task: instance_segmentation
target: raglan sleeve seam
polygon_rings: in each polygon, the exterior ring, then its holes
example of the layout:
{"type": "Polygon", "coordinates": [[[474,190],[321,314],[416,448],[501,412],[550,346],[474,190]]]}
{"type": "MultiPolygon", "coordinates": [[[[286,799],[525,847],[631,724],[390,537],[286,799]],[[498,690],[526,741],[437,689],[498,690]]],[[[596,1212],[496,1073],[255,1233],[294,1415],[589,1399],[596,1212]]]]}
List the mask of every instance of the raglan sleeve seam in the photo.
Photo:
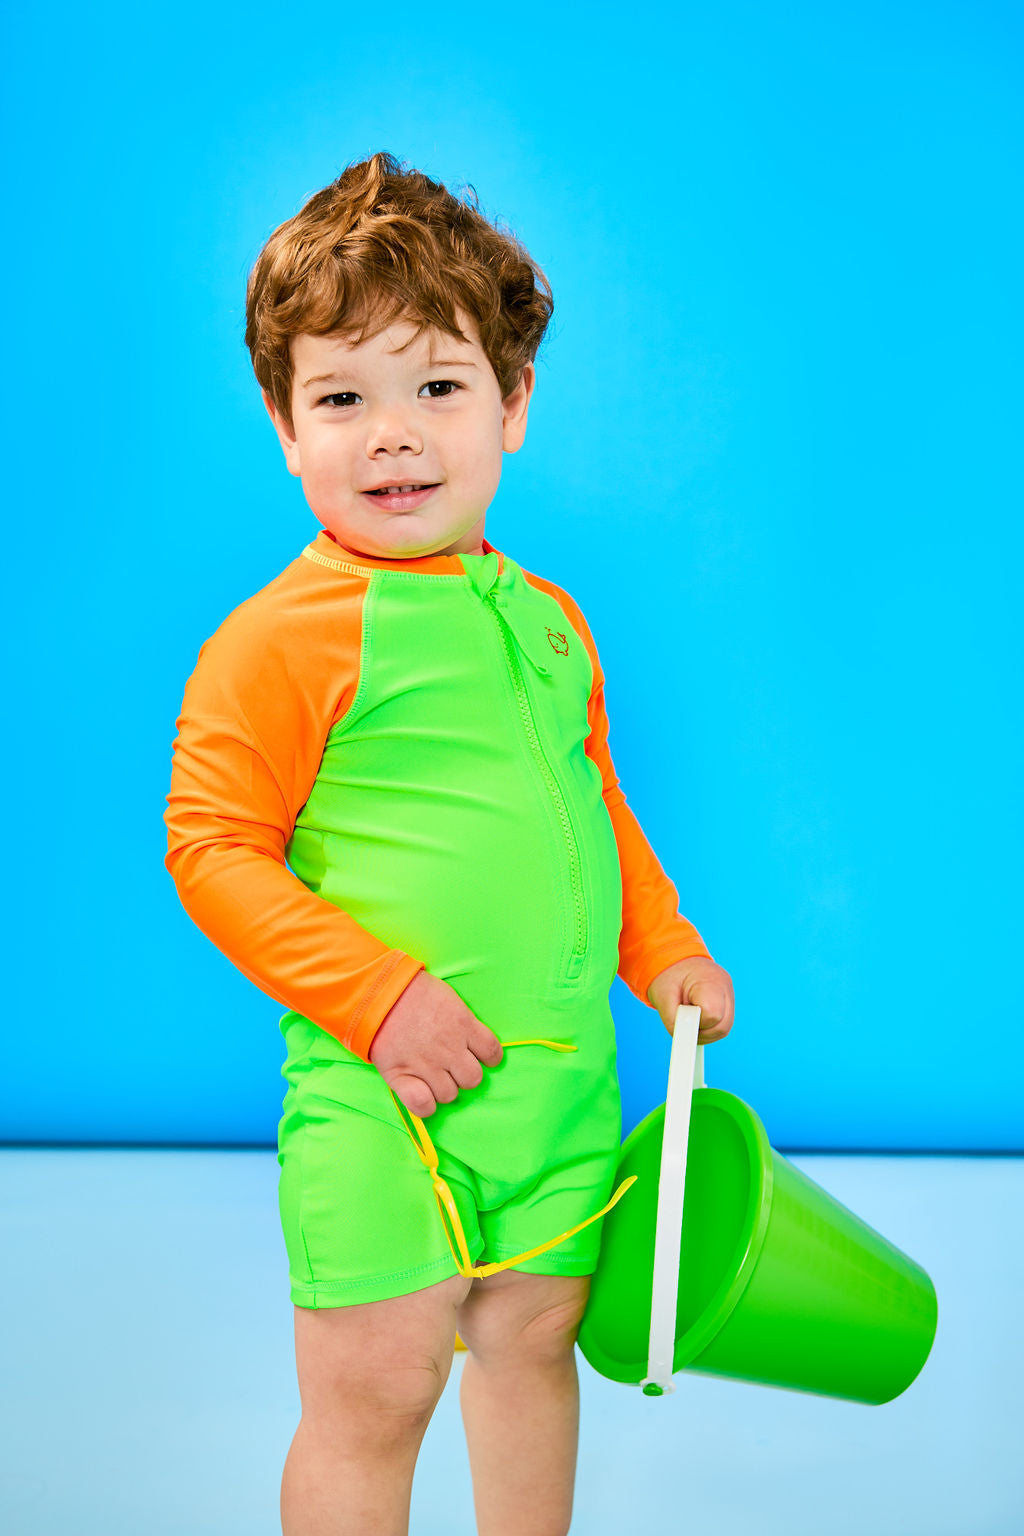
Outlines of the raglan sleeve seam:
{"type": "MultiPolygon", "coordinates": [[[[169,844],[165,862],[186,913],[242,974],[277,1001],[306,1016],[367,1061],[373,1037],[390,1008],[424,963],[376,938],[340,907],[309,888],[288,865],[285,851],[301,808],[293,799],[310,794],[316,775],[300,788],[292,784],[237,690],[207,677],[213,662],[205,644],[186,689],[174,749],[171,790],[165,815],[169,844]]],[[[305,749],[315,756],[317,725],[307,733],[305,749]]],[[[296,757],[301,760],[301,730],[296,737],[296,757]]]]}
{"type": "Polygon", "coordinates": [[[552,583],[561,604],[585,646],[592,667],[592,685],[588,702],[588,733],[584,748],[601,775],[602,793],[612,824],[619,855],[623,894],[623,916],[620,937],[618,974],[636,997],[650,1006],[646,990],[657,975],[677,959],[711,955],[696,927],[680,913],[678,892],[656,856],[626,798],[613,764],[608,743],[608,720],[604,699],[605,677],[594,639],[580,607],[569,594],[552,583]]]}

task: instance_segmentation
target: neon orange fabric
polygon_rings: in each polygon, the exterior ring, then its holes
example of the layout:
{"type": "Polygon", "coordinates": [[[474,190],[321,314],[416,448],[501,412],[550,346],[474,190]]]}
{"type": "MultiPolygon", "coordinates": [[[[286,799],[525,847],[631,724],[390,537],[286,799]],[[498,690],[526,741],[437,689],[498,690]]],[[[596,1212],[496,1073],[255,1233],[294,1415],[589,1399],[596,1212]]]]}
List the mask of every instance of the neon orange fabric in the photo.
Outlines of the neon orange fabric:
{"type": "MultiPolygon", "coordinates": [[[[347,913],[310,890],[287,868],[285,848],[319,770],[328,731],[348,711],[358,687],[367,571],[380,564],[442,575],[462,572],[459,556],[430,556],[398,563],[351,555],[323,529],[302,556],[231,613],[201,648],[178,717],[167,812],[168,850],[165,861],[187,914],[245,976],[277,1001],[309,1018],[365,1060],[377,1029],[424,962],[379,941],[347,913]],[[338,567],[338,554],[353,561],[351,570],[338,567]],[[317,554],[331,557],[330,569],[316,563],[317,554]]],[[[619,974],[642,1001],[653,977],[678,958],[709,954],[696,928],[678,913],[678,896],[627,805],[609,754],[603,677],[593,639],[578,606],[563,590],[523,570],[527,580],[556,598],[588,649],[595,677],[588,710],[592,730],[585,749],[599,767],[619,853],[624,895],[619,974]]]]}

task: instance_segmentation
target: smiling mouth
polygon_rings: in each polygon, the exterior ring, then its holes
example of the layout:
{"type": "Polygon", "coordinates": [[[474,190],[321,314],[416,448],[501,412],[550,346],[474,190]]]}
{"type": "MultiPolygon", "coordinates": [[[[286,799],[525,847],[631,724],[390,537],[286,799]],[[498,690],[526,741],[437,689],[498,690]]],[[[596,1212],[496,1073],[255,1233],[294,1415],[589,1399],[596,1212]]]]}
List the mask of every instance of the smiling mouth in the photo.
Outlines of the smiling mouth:
{"type": "Polygon", "coordinates": [[[435,483],[424,483],[415,485],[396,487],[391,487],[379,488],[368,493],[379,496],[401,494],[408,494],[425,489],[432,488],[435,483]]]}

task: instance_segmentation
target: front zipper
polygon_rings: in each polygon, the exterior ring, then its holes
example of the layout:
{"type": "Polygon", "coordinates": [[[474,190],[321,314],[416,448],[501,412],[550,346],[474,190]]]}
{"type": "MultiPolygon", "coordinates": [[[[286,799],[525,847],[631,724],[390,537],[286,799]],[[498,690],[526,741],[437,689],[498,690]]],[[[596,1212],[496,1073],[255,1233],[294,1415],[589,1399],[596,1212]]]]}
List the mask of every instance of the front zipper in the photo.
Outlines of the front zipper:
{"type": "Polygon", "coordinates": [[[537,731],[514,642],[510,642],[505,623],[498,611],[493,588],[484,595],[491,612],[496,620],[516,692],[527,736],[559,815],[569,859],[574,918],[574,936],[566,976],[573,980],[582,972],[587,946],[587,917],[583,891],[579,850],[565,801],[542,748],[537,731]]]}

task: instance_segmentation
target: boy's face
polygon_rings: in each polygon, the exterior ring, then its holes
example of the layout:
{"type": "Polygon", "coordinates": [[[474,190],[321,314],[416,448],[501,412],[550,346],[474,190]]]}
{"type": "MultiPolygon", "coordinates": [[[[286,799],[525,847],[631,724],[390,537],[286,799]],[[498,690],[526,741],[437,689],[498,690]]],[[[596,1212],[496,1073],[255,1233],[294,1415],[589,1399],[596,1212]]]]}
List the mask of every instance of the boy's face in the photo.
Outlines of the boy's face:
{"type": "Polygon", "coordinates": [[[443,332],[425,331],[403,351],[398,351],[415,332],[414,323],[399,322],[357,346],[335,336],[298,335],[291,341],[293,429],[289,429],[264,390],[263,398],[279,437],[290,473],[301,478],[305,496],[317,519],[351,551],[390,560],[435,554],[482,553],[485,514],[500,482],[503,452],[516,452],[525,438],[528,403],[536,375],[529,363],[517,388],[503,401],[495,373],[481,345],[475,323],[460,310],[457,322],[472,339],[468,344],[443,332]],[[397,497],[372,494],[377,486],[430,486],[434,488],[397,497]]]}

